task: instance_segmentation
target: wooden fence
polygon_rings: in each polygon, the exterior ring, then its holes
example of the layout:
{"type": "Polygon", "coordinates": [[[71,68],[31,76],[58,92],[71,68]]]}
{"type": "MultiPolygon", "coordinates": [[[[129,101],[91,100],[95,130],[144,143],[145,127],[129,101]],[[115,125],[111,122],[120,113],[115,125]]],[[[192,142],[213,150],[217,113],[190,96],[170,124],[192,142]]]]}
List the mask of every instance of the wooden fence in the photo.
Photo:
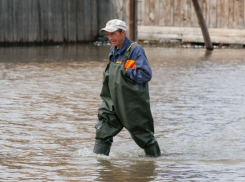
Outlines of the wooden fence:
{"type": "MultiPolygon", "coordinates": [[[[203,42],[202,34],[200,30],[194,8],[191,0],[138,0],[138,23],[139,39],[152,40],[177,39],[187,42],[203,42]]],[[[212,42],[217,43],[234,43],[245,44],[245,0],[198,0],[201,7],[205,21],[209,30],[212,42]]]]}
{"type": "MultiPolygon", "coordinates": [[[[152,26],[162,26],[185,27],[198,27],[198,23],[193,5],[191,0],[138,0],[138,4],[139,10],[138,14],[139,18],[139,25],[152,26]]],[[[241,29],[245,29],[245,0],[198,0],[208,27],[211,28],[241,29]]]]}
{"type": "Polygon", "coordinates": [[[97,33],[97,0],[0,0],[0,43],[18,43],[41,42],[71,42],[90,41],[94,40],[97,33]]]}
{"type": "MultiPolygon", "coordinates": [[[[0,43],[50,42],[76,42],[91,41],[95,40],[97,35],[99,35],[99,30],[104,27],[106,22],[111,19],[118,18],[124,20],[128,25],[129,19],[129,0],[0,0],[0,43]]],[[[137,0],[138,4],[138,40],[153,40],[162,41],[176,39],[186,42],[203,42],[202,34],[197,20],[193,5],[191,0],[137,0]]],[[[245,44],[245,0],[199,0],[207,26],[208,26],[212,42],[217,43],[234,43],[245,44]]]]}

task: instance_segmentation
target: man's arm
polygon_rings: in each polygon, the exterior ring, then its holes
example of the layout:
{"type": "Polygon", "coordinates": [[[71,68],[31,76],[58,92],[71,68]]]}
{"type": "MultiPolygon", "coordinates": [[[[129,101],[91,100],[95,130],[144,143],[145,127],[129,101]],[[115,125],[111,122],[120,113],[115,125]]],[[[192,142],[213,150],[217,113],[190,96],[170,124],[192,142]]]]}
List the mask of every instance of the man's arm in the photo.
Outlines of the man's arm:
{"type": "Polygon", "coordinates": [[[135,68],[127,68],[126,72],[126,76],[133,80],[137,83],[142,83],[150,81],[152,77],[152,73],[151,68],[149,64],[148,60],[142,47],[136,44],[132,46],[128,59],[130,60],[134,60],[135,62],[135,68]]]}

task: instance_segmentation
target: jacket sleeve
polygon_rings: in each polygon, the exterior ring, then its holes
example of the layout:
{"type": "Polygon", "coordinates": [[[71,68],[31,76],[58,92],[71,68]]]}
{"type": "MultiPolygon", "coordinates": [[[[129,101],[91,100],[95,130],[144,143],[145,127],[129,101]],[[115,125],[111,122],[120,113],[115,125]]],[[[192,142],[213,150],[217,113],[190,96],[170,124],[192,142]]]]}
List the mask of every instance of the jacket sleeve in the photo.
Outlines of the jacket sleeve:
{"type": "Polygon", "coordinates": [[[132,46],[128,59],[129,60],[134,60],[136,69],[130,68],[128,68],[126,72],[126,76],[133,80],[137,83],[142,83],[150,81],[152,77],[152,73],[151,68],[149,64],[148,60],[142,47],[136,44],[132,46]]]}

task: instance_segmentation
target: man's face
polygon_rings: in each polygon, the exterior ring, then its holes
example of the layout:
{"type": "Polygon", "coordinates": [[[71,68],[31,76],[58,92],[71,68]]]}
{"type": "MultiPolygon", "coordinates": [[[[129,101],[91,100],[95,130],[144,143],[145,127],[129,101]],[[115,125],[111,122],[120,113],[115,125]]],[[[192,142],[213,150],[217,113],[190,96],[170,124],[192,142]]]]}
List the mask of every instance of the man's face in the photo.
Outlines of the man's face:
{"type": "Polygon", "coordinates": [[[125,33],[126,33],[123,29],[121,32],[117,31],[113,32],[107,32],[107,36],[112,45],[117,47],[118,49],[121,48],[121,47],[123,43],[125,38],[125,33]]]}

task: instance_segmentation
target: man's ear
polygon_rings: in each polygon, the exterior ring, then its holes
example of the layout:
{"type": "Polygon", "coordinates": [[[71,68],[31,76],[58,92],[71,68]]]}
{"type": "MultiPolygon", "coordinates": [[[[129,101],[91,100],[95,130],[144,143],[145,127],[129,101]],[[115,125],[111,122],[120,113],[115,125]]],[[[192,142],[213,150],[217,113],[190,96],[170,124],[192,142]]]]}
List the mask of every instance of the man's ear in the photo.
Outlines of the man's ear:
{"type": "Polygon", "coordinates": [[[125,36],[126,35],[126,31],[124,30],[122,30],[122,34],[125,36]]]}

